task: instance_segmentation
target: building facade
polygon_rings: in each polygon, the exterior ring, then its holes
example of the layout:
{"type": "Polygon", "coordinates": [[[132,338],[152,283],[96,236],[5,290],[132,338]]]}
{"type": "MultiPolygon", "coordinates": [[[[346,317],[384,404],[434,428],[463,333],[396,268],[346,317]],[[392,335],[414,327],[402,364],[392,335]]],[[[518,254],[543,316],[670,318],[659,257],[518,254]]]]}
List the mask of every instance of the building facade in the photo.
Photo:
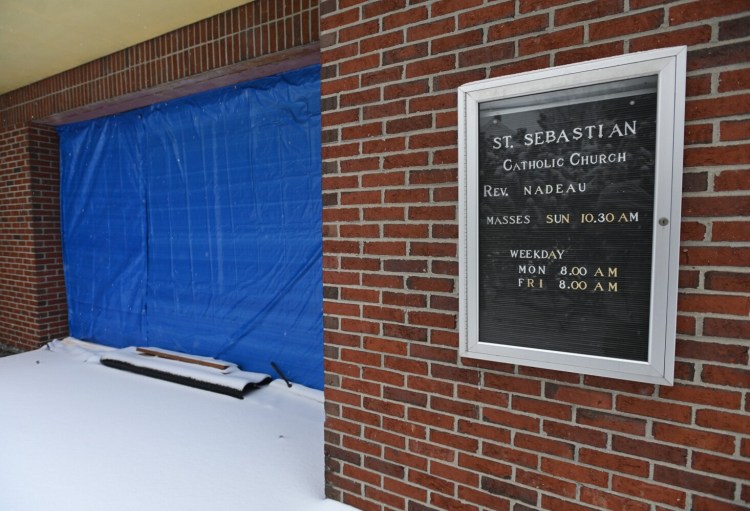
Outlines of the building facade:
{"type": "Polygon", "coordinates": [[[327,495],[363,510],[643,510],[739,511],[750,506],[750,222],[750,9],[746,1],[560,0],[380,0],[259,0],[0,97],[0,332],[5,346],[28,350],[66,332],[66,309],[60,245],[55,125],[117,112],[176,96],[308,64],[321,62],[324,305],[327,495]],[[458,212],[457,87],[465,82],[679,44],[688,46],[685,137],[675,385],[664,386],[461,358],[458,349],[458,212]]]}

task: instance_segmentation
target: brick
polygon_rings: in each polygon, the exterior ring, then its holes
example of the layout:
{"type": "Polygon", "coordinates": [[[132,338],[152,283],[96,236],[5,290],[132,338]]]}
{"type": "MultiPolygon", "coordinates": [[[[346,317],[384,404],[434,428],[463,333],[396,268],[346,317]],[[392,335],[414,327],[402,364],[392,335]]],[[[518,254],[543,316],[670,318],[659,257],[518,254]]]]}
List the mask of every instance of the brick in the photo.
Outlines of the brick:
{"type": "MultiPolygon", "coordinates": [[[[705,239],[706,231],[706,225],[696,222],[692,222],[682,221],[680,228],[680,239],[683,241],[701,241],[705,239]]],[[[691,287],[697,287],[696,285],[691,287]]],[[[680,287],[685,287],[681,285],[680,287]]]]}
{"type": "MultiPolygon", "coordinates": [[[[383,429],[396,434],[418,439],[425,439],[427,434],[427,428],[414,422],[411,418],[412,414],[424,412],[424,409],[418,408],[411,408],[409,411],[409,419],[399,419],[391,417],[384,417],[383,422],[383,429]]],[[[405,444],[404,447],[399,448],[406,448],[405,444]]]]}
{"type": "Polygon", "coordinates": [[[371,170],[375,170],[378,168],[379,160],[377,157],[372,157],[368,158],[348,158],[340,162],[341,172],[357,172],[371,170]]]}
{"type": "Polygon", "coordinates": [[[362,285],[368,287],[379,287],[394,288],[398,289],[403,288],[403,277],[394,275],[364,274],[362,276],[362,285]]]}
{"type": "Polygon", "coordinates": [[[342,205],[380,204],[382,201],[382,194],[380,190],[370,190],[366,191],[362,191],[342,192],[340,195],[340,201],[342,205]]]}
{"type": "MultiPolygon", "coordinates": [[[[735,441],[730,435],[723,434],[664,423],[655,423],[653,429],[654,438],[659,441],[682,445],[695,448],[729,454],[734,453],[735,441]]],[[[685,463],[677,463],[683,465],[685,463]]]]}
{"type": "Polygon", "coordinates": [[[578,374],[540,368],[532,367],[519,366],[518,371],[519,375],[552,380],[565,383],[576,384],[580,383],[580,377],[578,374]]]}
{"type": "MultiPolygon", "coordinates": [[[[452,109],[456,108],[457,100],[455,93],[444,93],[444,94],[413,98],[409,102],[409,112],[414,113],[447,109],[452,109]]],[[[456,133],[453,129],[451,132],[456,133]]]]}
{"type": "MultiPolygon", "coordinates": [[[[362,144],[363,152],[369,154],[404,151],[406,142],[405,137],[391,137],[367,141],[362,144]]],[[[400,175],[399,184],[404,184],[404,173],[389,173],[390,179],[386,182],[380,182],[376,179],[382,179],[382,174],[378,174],[374,176],[363,176],[363,183],[367,180],[370,182],[369,186],[385,186],[392,184],[392,180],[396,175],[400,175]]]]}
{"type": "Polygon", "coordinates": [[[490,73],[490,77],[496,77],[510,75],[523,72],[532,71],[545,68],[550,66],[550,55],[541,55],[539,56],[522,60],[514,59],[511,63],[498,65],[491,68],[490,73]]]}
{"type": "MultiPolygon", "coordinates": [[[[364,55],[368,53],[396,47],[400,45],[404,42],[403,34],[400,32],[392,32],[380,34],[377,29],[367,35],[374,33],[378,33],[377,35],[359,40],[359,52],[364,55]]],[[[383,61],[383,65],[394,62],[387,62],[383,61]]]]}
{"type": "Polygon", "coordinates": [[[551,477],[535,472],[522,470],[518,470],[515,481],[525,486],[533,487],[546,492],[553,493],[569,498],[574,498],[576,495],[576,484],[560,480],[556,477],[551,477]]]}
{"type": "Polygon", "coordinates": [[[745,292],[750,293],[750,274],[735,272],[730,272],[712,271],[706,273],[705,280],[705,288],[711,290],[730,292],[745,292]]]}
{"type": "Polygon", "coordinates": [[[649,463],[641,459],[633,458],[610,453],[602,451],[598,451],[587,448],[581,448],[579,451],[579,459],[581,463],[595,466],[609,470],[614,472],[623,473],[639,477],[647,477],[649,472],[649,463]]]}
{"type": "Polygon", "coordinates": [[[721,390],[683,384],[676,384],[672,387],[661,387],[659,393],[660,397],[667,399],[733,409],[739,408],[741,398],[739,392],[721,390]]]}
{"type": "Polygon", "coordinates": [[[483,408],[482,417],[485,421],[503,426],[514,428],[535,433],[539,433],[541,420],[538,418],[493,408],[483,408]]]}
{"type": "Polygon", "coordinates": [[[378,122],[374,123],[362,124],[355,126],[341,128],[342,139],[347,140],[380,136],[382,133],[382,124],[378,122]]]}
{"type": "Polygon", "coordinates": [[[688,101],[686,105],[686,119],[698,119],[713,118],[750,112],[750,107],[746,102],[750,101],[750,93],[745,95],[722,97],[711,99],[697,99],[688,101]]]}
{"type": "Polygon", "coordinates": [[[722,191],[745,190],[750,189],[750,170],[730,170],[719,173],[714,180],[714,187],[716,191],[722,191]]]}
{"type": "Polygon", "coordinates": [[[653,395],[655,389],[655,385],[639,382],[629,381],[588,375],[584,377],[584,384],[614,391],[627,393],[645,396],[649,396],[653,395]]]}
{"type": "Polygon", "coordinates": [[[358,106],[370,103],[374,103],[381,100],[381,90],[374,86],[373,88],[360,90],[353,92],[340,95],[339,103],[342,107],[351,106],[358,106]]]}
{"type": "Polygon", "coordinates": [[[373,18],[391,12],[400,10],[405,8],[406,4],[406,0],[378,0],[373,2],[368,2],[363,5],[363,16],[366,18],[373,18]]]}
{"type": "Polygon", "coordinates": [[[686,96],[689,97],[705,95],[711,93],[711,76],[707,74],[688,77],[686,79],[686,96]]]}
{"type": "Polygon", "coordinates": [[[635,435],[645,435],[646,423],[642,420],[609,413],[602,412],[597,410],[579,409],[576,415],[576,422],[587,426],[591,426],[612,431],[618,431],[635,435]]]}
{"type": "Polygon", "coordinates": [[[695,335],[696,331],[696,321],[694,317],[686,316],[677,316],[676,329],[678,334],[691,335],[695,335]]]}
{"type": "Polygon", "coordinates": [[[486,491],[494,495],[498,495],[522,501],[531,504],[535,504],[537,500],[537,492],[510,482],[487,476],[483,476],[481,480],[481,488],[486,491]]]}
{"type": "Polygon", "coordinates": [[[481,65],[485,65],[512,58],[515,53],[515,45],[511,42],[502,42],[497,44],[483,45],[479,47],[466,50],[459,53],[459,60],[458,62],[459,68],[466,68],[481,65]]]}
{"type": "Polygon", "coordinates": [[[554,418],[560,420],[572,420],[572,406],[554,403],[544,400],[540,400],[514,395],[513,400],[513,409],[522,412],[554,418]]]}
{"type": "Polygon", "coordinates": [[[703,294],[695,294],[681,293],[678,298],[678,309],[685,312],[701,312],[722,314],[743,315],[750,313],[750,299],[744,297],[727,295],[703,294]]]}
{"type": "Polygon", "coordinates": [[[707,409],[703,409],[696,412],[696,424],[705,427],[712,428],[717,430],[734,432],[744,434],[750,434],[750,421],[748,421],[746,416],[740,414],[707,409]]]}
{"type": "Polygon", "coordinates": [[[549,454],[560,458],[573,459],[575,455],[575,448],[574,444],[523,433],[516,433],[513,444],[520,449],[549,454]]]}
{"type": "Polygon", "coordinates": [[[478,449],[479,445],[479,441],[473,438],[434,429],[431,429],[429,435],[429,440],[434,443],[447,446],[456,449],[471,453],[475,453],[478,449]]]}
{"type": "Polygon", "coordinates": [[[456,33],[447,35],[431,40],[430,45],[430,54],[435,55],[459,49],[478,45],[483,42],[483,32],[482,29],[456,33]]]}
{"type": "Polygon", "coordinates": [[[418,455],[423,455],[427,457],[450,462],[454,460],[456,455],[454,450],[428,443],[414,440],[410,440],[408,449],[412,452],[418,455]]]}
{"type": "Polygon", "coordinates": [[[601,508],[617,511],[626,509],[632,511],[646,511],[650,508],[649,504],[616,495],[615,494],[594,489],[583,488],[581,492],[581,501],[598,506],[601,508]]]}
{"type": "Polygon", "coordinates": [[[619,411],[636,415],[662,419],[682,423],[690,423],[692,416],[692,408],[688,406],[669,403],[664,403],[663,401],[639,398],[634,396],[627,396],[621,395],[617,397],[616,408],[619,411]]]}
{"type": "Polygon", "coordinates": [[[466,10],[471,8],[475,8],[483,3],[482,0],[465,0],[461,2],[455,2],[452,0],[438,0],[431,4],[431,16],[436,17],[441,16],[462,10],[466,10]]]}
{"type": "Polygon", "coordinates": [[[383,261],[383,270],[387,272],[406,273],[425,273],[427,270],[427,261],[423,260],[418,260],[391,259],[383,261]]]}
{"type": "MultiPolygon", "coordinates": [[[[405,184],[405,174],[402,172],[382,172],[375,174],[366,174],[361,177],[361,186],[364,188],[377,188],[389,186],[400,186],[405,184]]],[[[374,208],[381,214],[389,213],[396,217],[395,219],[403,219],[403,208],[380,207],[382,208],[374,208]],[[399,216],[399,209],[401,213],[399,216]]],[[[368,208],[363,212],[365,220],[369,220],[373,219],[375,214],[369,211],[372,208],[368,208]]],[[[379,219],[389,219],[389,217],[379,219]]],[[[367,143],[362,144],[367,146],[367,143]]]]}
{"type": "Polygon", "coordinates": [[[416,135],[409,136],[409,149],[415,149],[434,148],[441,147],[456,146],[457,134],[455,131],[442,131],[416,135]]]}
{"type": "MultiPolygon", "coordinates": [[[[471,504],[467,504],[463,502],[438,493],[432,493],[430,497],[430,504],[437,507],[432,509],[449,509],[457,511],[478,511],[477,507],[471,504]]],[[[452,467],[450,470],[455,471],[452,467]]],[[[424,511],[428,511],[426,507],[424,511]]],[[[476,486],[476,483],[472,484],[476,486]]]]}
{"type": "Polygon", "coordinates": [[[541,396],[541,382],[531,379],[502,374],[495,374],[489,373],[485,375],[485,385],[490,388],[494,388],[505,391],[515,393],[519,393],[537,396],[541,396]]]}
{"type": "Polygon", "coordinates": [[[743,12],[747,10],[747,4],[741,0],[700,0],[689,3],[675,6],[669,8],[669,23],[673,26],[720,16],[743,12]]]}
{"type": "Polygon", "coordinates": [[[617,492],[626,494],[651,502],[659,502],[666,505],[679,508],[684,507],[687,497],[685,492],[676,490],[663,486],[642,481],[615,475],[612,482],[612,489],[617,492]]]}
{"type": "MultiPolygon", "coordinates": [[[[508,39],[532,33],[545,31],[549,25],[549,16],[542,14],[509,21],[503,21],[491,27],[488,31],[488,42],[508,39]]],[[[511,53],[508,58],[514,57],[511,53]]]]}
{"type": "Polygon", "coordinates": [[[413,24],[427,19],[428,12],[425,6],[417,6],[415,8],[395,13],[385,16],[382,20],[383,30],[385,31],[413,24]]]}
{"type": "Polygon", "coordinates": [[[394,66],[386,69],[378,69],[374,71],[363,73],[361,77],[360,82],[362,87],[367,87],[395,81],[399,80],[403,73],[403,66],[394,66]]]}
{"type": "Polygon", "coordinates": [[[485,24],[490,20],[497,20],[512,17],[514,13],[514,6],[513,2],[507,1],[498,3],[477,9],[473,9],[458,16],[458,28],[463,29],[485,24]]]}
{"type": "Polygon", "coordinates": [[[612,447],[614,450],[622,453],[672,464],[686,466],[688,457],[688,450],[684,448],[661,444],[656,442],[650,442],[617,435],[613,435],[612,440],[612,447]]]}
{"type": "Polygon", "coordinates": [[[364,37],[378,31],[379,27],[379,24],[377,20],[371,20],[355,25],[346,27],[338,31],[338,42],[343,43],[364,37]]]}
{"type": "Polygon", "coordinates": [[[725,121],[721,123],[720,128],[721,131],[720,140],[725,141],[738,141],[750,139],[750,121],[745,120],[743,121],[725,121]]]}
{"type": "Polygon", "coordinates": [[[452,90],[466,83],[483,79],[486,77],[486,73],[484,69],[476,69],[472,70],[460,71],[453,73],[444,73],[437,77],[435,79],[434,87],[436,91],[452,90]]]}
{"type": "Polygon", "coordinates": [[[356,56],[358,53],[358,44],[354,42],[347,45],[341,46],[334,48],[326,48],[321,53],[321,62],[325,64],[335,62],[340,59],[352,57],[356,56]]]}
{"type": "Polygon", "coordinates": [[[585,3],[569,7],[557,9],[554,14],[554,20],[555,26],[559,26],[581,22],[597,18],[601,18],[622,12],[623,8],[623,0],[596,0],[585,3]]]}
{"type": "Polygon", "coordinates": [[[750,16],[745,16],[745,17],[726,20],[719,23],[719,40],[722,41],[741,38],[750,35],[750,16]]]}
{"type": "Polygon", "coordinates": [[[423,42],[409,45],[402,45],[390,50],[383,52],[383,65],[398,64],[423,58],[429,55],[429,43],[423,42]]]}
{"type": "MultiPolygon", "coordinates": [[[[364,119],[369,120],[381,119],[390,117],[394,117],[402,115],[406,112],[406,100],[394,100],[372,105],[365,106],[362,110],[364,119]]],[[[385,95],[388,95],[388,91],[386,91],[385,95]]]]}
{"type": "Polygon", "coordinates": [[[551,7],[572,3],[571,0],[521,0],[519,4],[519,12],[524,13],[547,9],[551,7]]]}
{"type": "Polygon", "coordinates": [[[747,90],[750,86],[750,68],[746,69],[741,69],[730,71],[725,71],[719,75],[719,92],[732,92],[740,90],[747,90]]]}
{"type": "Polygon", "coordinates": [[[408,320],[409,324],[417,326],[425,326],[433,328],[447,328],[445,329],[455,328],[456,324],[456,315],[430,312],[419,312],[413,311],[408,313],[408,320]]]}
{"type": "Polygon", "coordinates": [[[449,54],[426,59],[415,62],[407,63],[405,74],[406,78],[412,78],[437,74],[451,70],[455,68],[456,59],[455,55],[449,54]]]}
{"type": "MultiPolygon", "coordinates": [[[[457,178],[457,171],[454,169],[432,169],[423,171],[413,171],[409,173],[409,183],[413,185],[417,184],[422,185],[426,184],[449,183],[455,182],[457,178]]],[[[456,189],[436,189],[433,194],[433,201],[445,200],[453,203],[456,199],[453,194],[456,189]],[[447,195],[443,198],[440,192],[443,192],[447,195]]]]}
{"type": "MultiPolygon", "coordinates": [[[[393,324],[383,324],[383,334],[387,336],[394,337],[400,339],[406,339],[421,342],[427,341],[427,330],[423,328],[419,328],[410,326],[393,324]]],[[[408,364],[408,371],[414,371],[417,366],[419,369],[419,375],[426,371],[422,365],[414,365],[408,364]]]]}
{"type": "Polygon", "coordinates": [[[466,487],[460,486],[458,489],[458,497],[466,501],[475,503],[487,509],[491,509],[494,511],[509,511],[510,501],[506,498],[493,495],[485,491],[481,491],[466,487]]]}
{"type": "Polygon", "coordinates": [[[519,56],[524,56],[562,48],[583,43],[583,27],[574,27],[567,29],[561,30],[549,33],[542,36],[530,37],[519,41],[519,56]]]}
{"type": "Polygon", "coordinates": [[[656,9],[646,12],[625,16],[618,17],[614,19],[591,24],[589,28],[589,36],[592,41],[620,37],[631,34],[638,34],[654,30],[662,26],[664,19],[664,13],[663,9],[656,9]]]}
{"type": "Polygon", "coordinates": [[[748,360],[748,348],[744,346],[713,343],[698,341],[679,340],[677,344],[677,348],[676,352],[678,357],[717,362],[735,364],[746,364],[748,360]]]}
{"type": "Polygon", "coordinates": [[[354,8],[355,9],[341,10],[338,11],[334,14],[330,14],[322,18],[320,24],[320,28],[322,32],[328,31],[338,27],[353,23],[360,19],[358,9],[354,8]]]}
{"type": "Polygon", "coordinates": [[[607,434],[597,430],[580,426],[545,420],[543,426],[544,432],[553,437],[602,448],[606,446],[607,442],[607,434]]]}
{"type": "Polygon", "coordinates": [[[424,94],[428,92],[429,88],[429,83],[425,78],[420,80],[404,81],[395,84],[389,85],[384,88],[384,99],[389,100],[389,99],[402,98],[424,94]]]}
{"type": "Polygon", "coordinates": [[[733,498],[735,484],[723,479],[699,474],[693,471],[682,470],[671,467],[656,465],[654,468],[654,481],[689,490],[725,498],[733,498]]]}
{"type": "Polygon", "coordinates": [[[409,293],[400,293],[387,291],[383,291],[382,300],[384,304],[405,307],[425,307],[427,302],[426,296],[425,295],[409,293]]]}
{"type": "Polygon", "coordinates": [[[383,158],[382,168],[387,169],[399,169],[411,167],[422,167],[427,165],[429,156],[428,152],[410,152],[412,153],[394,154],[388,155],[383,158]]]}
{"type": "Polygon", "coordinates": [[[750,339],[750,322],[748,321],[713,318],[708,317],[704,321],[704,327],[703,329],[704,335],[716,337],[723,337],[745,339],[750,339]]]}
{"type": "Polygon", "coordinates": [[[710,47],[700,50],[693,50],[688,53],[688,61],[687,66],[689,71],[693,71],[699,69],[708,69],[716,67],[742,63],[750,61],[750,42],[743,42],[710,47]]]}
{"type": "MultiPolygon", "coordinates": [[[[689,46],[702,44],[710,41],[712,31],[710,25],[701,26],[675,30],[664,30],[655,34],[633,39],[630,42],[630,51],[642,51],[672,46],[685,45],[689,46]]],[[[688,55],[688,60],[692,59],[690,51],[688,55]]]]}
{"type": "Polygon", "coordinates": [[[703,266],[707,265],[726,266],[746,266],[750,265],[750,251],[743,248],[727,247],[691,247],[683,247],[680,256],[680,260],[681,264],[692,266],[703,266]]]}
{"type": "Polygon", "coordinates": [[[612,56],[619,55],[624,52],[624,42],[618,41],[593,46],[591,45],[581,48],[577,48],[572,50],[558,52],[555,56],[555,65],[564,65],[582,61],[591,60],[612,56]]]}
{"type": "Polygon", "coordinates": [[[708,175],[704,172],[698,172],[696,173],[687,173],[683,175],[683,192],[693,192],[706,191],[708,188],[708,175]]]}
{"type": "Polygon", "coordinates": [[[494,406],[503,407],[507,408],[509,404],[509,397],[508,393],[492,391],[464,385],[459,385],[457,389],[457,397],[461,399],[473,401],[478,403],[482,403],[494,406]]]}
{"type": "Polygon", "coordinates": [[[746,480],[750,479],[750,462],[733,459],[700,452],[695,452],[693,456],[692,468],[704,472],[746,480]]]}
{"type": "Polygon", "coordinates": [[[548,383],[545,387],[545,396],[549,399],[559,400],[585,406],[592,406],[598,408],[611,409],[613,401],[611,394],[603,392],[580,388],[557,385],[557,384],[548,383]]]}
{"type": "Polygon", "coordinates": [[[550,458],[543,457],[541,463],[541,470],[546,473],[562,478],[578,482],[585,485],[592,486],[607,487],[609,478],[606,472],[568,462],[550,458]]]}
{"type": "Polygon", "coordinates": [[[455,19],[452,17],[446,18],[421,24],[407,28],[407,41],[410,42],[416,41],[424,39],[433,38],[449,33],[453,32],[455,25],[455,19]]]}
{"type": "Polygon", "coordinates": [[[693,503],[693,511],[744,511],[748,508],[745,505],[726,502],[722,502],[703,496],[695,496],[693,503]]]}

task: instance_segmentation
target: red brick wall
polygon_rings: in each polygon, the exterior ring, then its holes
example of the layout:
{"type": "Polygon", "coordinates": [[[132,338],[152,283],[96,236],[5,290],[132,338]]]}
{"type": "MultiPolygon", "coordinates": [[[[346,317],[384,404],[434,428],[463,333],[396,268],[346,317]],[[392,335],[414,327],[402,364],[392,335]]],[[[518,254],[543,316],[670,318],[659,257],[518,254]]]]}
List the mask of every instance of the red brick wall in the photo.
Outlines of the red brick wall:
{"type": "Polygon", "coordinates": [[[59,171],[57,138],[54,129],[41,125],[53,125],[106,115],[214,87],[229,84],[317,61],[318,19],[318,0],[258,0],[221,14],[0,96],[0,345],[17,349],[32,349],[55,337],[66,335],[67,325],[59,226],[59,171]]]}
{"type": "Polygon", "coordinates": [[[327,398],[326,445],[328,495],[366,510],[638,510],[737,511],[750,508],[750,369],[748,363],[750,298],[750,7],[745,0],[699,1],[611,0],[580,2],[561,0],[325,1],[321,1],[321,40],[323,65],[324,309],[327,398]],[[458,358],[457,349],[457,140],[456,87],[464,82],[630,52],[683,44],[689,46],[686,115],[686,138],[676,381],[673,387],[653,385],[458,358]]]}
{"type": "Polygon", "coordinates": [[[52,128],[31,126],[12,130],[0,131],[0,319],[0,344],[16,349],[30,349],[49,339],[67,333],[65,290],[62,272],[59,218],[59,172],[57,136],[52,128]]]}

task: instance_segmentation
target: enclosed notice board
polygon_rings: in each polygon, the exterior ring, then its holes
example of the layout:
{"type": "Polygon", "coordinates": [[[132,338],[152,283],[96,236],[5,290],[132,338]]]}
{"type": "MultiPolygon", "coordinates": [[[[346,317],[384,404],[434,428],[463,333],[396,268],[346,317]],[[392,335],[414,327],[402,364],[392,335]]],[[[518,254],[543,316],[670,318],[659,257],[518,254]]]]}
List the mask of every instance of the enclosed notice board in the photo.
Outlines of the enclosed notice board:
{"type": "Polygon", "coordinates": [[[684,91],[684,49],[679,48],[626,56],[470,84],[459,89],[461,173],[461,297],[460,323],[463,355],[526,365],[670,384],[673,378],[675,317],[684,91]]]}

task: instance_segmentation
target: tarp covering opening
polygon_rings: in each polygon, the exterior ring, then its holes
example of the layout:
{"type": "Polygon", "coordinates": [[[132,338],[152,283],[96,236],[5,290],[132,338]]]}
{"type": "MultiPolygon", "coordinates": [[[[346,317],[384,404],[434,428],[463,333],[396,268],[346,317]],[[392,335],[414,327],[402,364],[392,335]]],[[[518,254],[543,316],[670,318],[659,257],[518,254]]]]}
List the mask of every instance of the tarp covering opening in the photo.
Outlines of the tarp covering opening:
{"type": "Polygon", "coordinates": [[[291,380],[319,389],[323,387],[320,134],[320,78],[318,65],[100,119],[60,127],[63,250],[71,335],[112,346],[145,345],[229,360],[250,371],[269,372],[273,360],[291,380]]]}

